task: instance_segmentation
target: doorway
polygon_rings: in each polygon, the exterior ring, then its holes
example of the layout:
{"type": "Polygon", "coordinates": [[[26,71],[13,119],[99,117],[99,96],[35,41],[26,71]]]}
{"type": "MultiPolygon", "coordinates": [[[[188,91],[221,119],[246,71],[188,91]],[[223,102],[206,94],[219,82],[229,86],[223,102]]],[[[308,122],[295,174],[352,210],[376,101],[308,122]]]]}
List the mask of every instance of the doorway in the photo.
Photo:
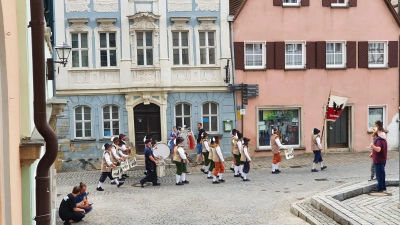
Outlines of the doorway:
{"type": "Polygon", "coordinates": [[[142,103],[134,107],[134,116],[135,138],[135,142],[136,150],[137,154],[144,154],[144,149],[145,145],[143,140],[147,134],[153,134],[153,145],[157,141],[161,141],[161,128],[160,107],[157,105],[152,103],[145,105],[142,103]]]}
{"type": "Polygon", "coordinates": [[[328,148],[350,148],[349,141],[350,143],[350,136],[351,130],[350,132],[351,122],[351,108],[349,107],[345,107],[345,108],[340,116],[336,121],[337,122],[328,121],[327,124],[327,134],[328,132],[327,142],[328,148]]]}

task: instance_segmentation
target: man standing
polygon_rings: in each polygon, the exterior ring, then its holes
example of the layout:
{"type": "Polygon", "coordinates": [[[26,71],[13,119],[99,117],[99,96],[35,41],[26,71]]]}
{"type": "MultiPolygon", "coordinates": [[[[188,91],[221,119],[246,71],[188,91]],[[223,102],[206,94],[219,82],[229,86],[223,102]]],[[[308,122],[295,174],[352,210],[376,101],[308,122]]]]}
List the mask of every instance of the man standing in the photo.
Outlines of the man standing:
{"type": "Polygon", "coordinates": [[[145,152],[144,150],[145,156],[145,162],[147,173],[146,177],[141,180],[140,181],[141,187],[144,188],[144,183],[148,181],[151,181],[153,185],[154,186],[158,186],[161,184],[157,183],[157,181],[156,164],[158,164],[159,163],[155,160],[159,158],[155,156],[154,156],[153,152],[151,146],[152,148],[151,140],[147,139],[145,142],[145,152]]]}
{"type": "Polygon", "coordinates": [[[202,127],[202,123],[197,123],[198,134],[197,135],[197,148],[196,163],[197,163],[201,155],[202,159],[202,163],[201,161],[200,165],[204,165],[204,156],[202,156],[202,144],[201,142],[202,138],[202,134],[205,132],[203,128],[202,127]]]}
{"type": "Polygon", "coordinates": [[[385,174],[385,167],[387,159],[387,141],[384,139],[379,139],[375,141],[370,145],[373,150],[372,155],[373,162],[376,175],[376,179],[378,183],[377,186],[377,191],[380,192],[386,191],[385,174]]]}
{"type": "Polygon", "coordinates": [[[313,166],[311,172],[318,172],[318,170],[314,168],[316,164],[320,163],[320,165],[321,171],[327,168],[327,166],[323,166],[322,152],[321,139],[319,135],[320,132],[321,131],[316,128],[314,128],[313,133],[311,139],[312,142],[311,145],[314,155],[313,166]]]}
{"type": "Polygon", "coordinates": [[[85,216],[85,210],[80,208],[76,207],[76,196],[78,196],[81,190],[79,186],[75,186],[73,189],[72,193],[71,193],[64,197],[60,204],[59,210],[59,214],[60,218],[64,221],[64,225],[69,225],[74,222],[80,222],[85,216]]]}

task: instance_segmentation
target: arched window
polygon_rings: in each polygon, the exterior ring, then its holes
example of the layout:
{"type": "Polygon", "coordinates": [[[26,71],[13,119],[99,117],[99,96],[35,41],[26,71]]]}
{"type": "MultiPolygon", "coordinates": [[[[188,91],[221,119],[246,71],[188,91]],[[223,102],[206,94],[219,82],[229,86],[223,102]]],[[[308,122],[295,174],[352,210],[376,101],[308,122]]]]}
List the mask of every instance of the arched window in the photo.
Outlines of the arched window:
{"type": "Polygon", "coordinates": [[[184,103],[180,103],[175,106],[175,125],[178,127],[183,127],[184,124],[188,128],[192,127],[191,126],[191,106],[188,104],[184,103]]]}
{"type": "Polygon", "coordinates": [[[119,107],[114,105],[107,105],[103,107],[103,137],[109,137],[117,135],[119,135],[120,131],[119,112],[119,107]]]}
{"type": "Polygon", "coordinates": [[[207,133],[211,133],[213,132],[215,133],[219,131],[219,119],[218,104],[212,102],[208,102],[203,104],[202,109],[203,128],[207,133]]]}
{"type": "Polygon", "coordinates": [[[92,136],[92,129],[91,108],[86,106],[79,106],[75,108],[75,137],[78,138],[84,139],[85,138],[91,138],[92,136]]]}

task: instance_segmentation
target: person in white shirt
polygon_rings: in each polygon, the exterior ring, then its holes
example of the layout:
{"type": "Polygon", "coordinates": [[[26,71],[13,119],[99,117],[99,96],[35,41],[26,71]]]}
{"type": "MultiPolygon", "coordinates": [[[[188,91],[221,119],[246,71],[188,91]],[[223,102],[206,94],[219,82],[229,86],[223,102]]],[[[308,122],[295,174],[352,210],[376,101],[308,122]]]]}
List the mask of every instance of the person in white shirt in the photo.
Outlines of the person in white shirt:
{"type": "Polygon", "coordinates": [[[313,150],[314,156],[313,164],[311,172],[319,172],[317,171],[319,170],[315,169],[315,165],[320,163],[320,169],[323,170],[327,168],[327,166],[323,166],[322,160],[323,162],[321,151],[322,153],[321,139],[319,135],[320,132],[321,131],[316,128],[314,128],[313,131],[313,133],[311,137],[311,149],[313,150]]]}
{"type": "Polygon", "coordinates": [[[281,159],[280,150],[281,148],[287,150],[287,148],[282,145],[279,138],[279,132],[277,128],[273,128],[273,133],[271,136],[270,140],[270,144],[272,152],[274,155],[272,163],[272,174],[278,174],[282,171],[279,170],[279,163],[283,160],[281,159]]]}
{"type": "Polygon", "coordinates": [[[234,177],[239,177],[243,176],[240,174],[242,173],[241,166],[242,143],[243,139],[243,134],[242,134],[238,132],[237,134],[236,147],[233,151],[235,159],[234,172],[234,177]]]}
{"type": "Polygon", "coordinates": [[[243,168],[242,177],[243,181],[249,181],[251,180],[247,179],[247,174],[249,173],[251,160],[249,153],[248,144],[250,140],[250,139],[246,138],[243,138],[244,143],[243,144],[243,152],[241,155],[241,159],[240,159],[242,166],[243,164],[243,168]]]}
{"type": "MultiPolygon", "coordinates": [[[[238,147],[237,146],[236,143],[238,138],[237,133],[239,133],[239,131],[235,129],[232,130],[231,145],[231,151],[233,155],[234,148],[238,147]]],[[[230,169],[231,170],[234,172],[234,168],[236,163],[236,159],[235,156],[232,164],[231,166],[230,169]]]]}
{"type": "MultiPolygon", "coordinates": [[[[113,156],[116,160],[120,162],[125,160],[125,158],[119,155],[118,151],[119,147],[118,145],[120,140],[118,137],[115,137],[113,140],[113,142],[111,152],[113,156]]],[[[125,181],[125,178],[122,177],[122,172],[119,178],[119,181],[125,181]]],[[[114,184],[113,182],[112,184],[114,184]]]]}
{"type": "Polygon", "coordinates": [[[179,137],[177,138],[176,139],[176,145],[173,151],[174,153],[173,160],[176,166],[176,185],[180,185],[187,184],[190,182],[186,180],[186,168],[184,162],[189,163],[189,161],[182,146],[181,146],[183,142],[183,138],[179,137]]]}
{"type": "Polygon", "coordinates": [[[215,138],[214,136],[215,144],[215,149],[213,153],[213,159],[215,167],[214,169],[213,176],[213,184],[217,184],[221,182],[225,182],[224,178],[223,180],[224,166],[224,159],[220,145],[220,137],[216,136],[215,138]],[[217,179],[217,175],[218,177],[218,182],[217,179]]]}
{"type": "MultiPolygon", "coordinates": [[[[103,187],[102,189],[102,184],[103,184],[107,177],[111,180],[113,180],[113,178],[111,174],[111,168],[116,168],[116,165],[114,164],[115,160],[113,155],[111,153],[112,145],[109,145],[107,142],[103,147],[104,152],[103,154],[101,167],[101,171],[102,173],[96,190],[99,191],[104,191],[103,187]]],[[[125,183],[123,182],[119,182],[117,178],[115,178],[114,181],[117,185],[119,187],[125,183]]]]}
{"type": "Polygon", "coordinates": [[[201,169],[202,172],[206,174],[208,174],[210,162],[209,157],[210,147],[208,141],[208,134],[205,132],[202,133],[202,138],[201,142],[202,146],[202,153],[204,157],[204,161],[205,163],[201,169]]]}

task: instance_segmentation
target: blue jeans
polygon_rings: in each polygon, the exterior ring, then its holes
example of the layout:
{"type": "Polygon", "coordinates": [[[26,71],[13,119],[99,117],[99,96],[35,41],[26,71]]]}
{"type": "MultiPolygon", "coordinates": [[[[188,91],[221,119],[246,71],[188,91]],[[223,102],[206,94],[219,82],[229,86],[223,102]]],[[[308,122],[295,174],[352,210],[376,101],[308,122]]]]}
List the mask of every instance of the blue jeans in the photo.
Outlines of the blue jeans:
{"type": "Polygon", "coordinates": [[[90,213],[88,212],[92,211],[93,207],[91,206],[87,209],[85,209],[85,214],[90,213]]]}
{"type": "Polygon", "coordinates": [[[385,168],[386,162],[382,162],[384,163],[374,163],[374,167],[376,175],[376,179],[378,183],[377,186],[377,190],[380,191],[386,190],[385,175],[385,168]]]}
{"type": "Polygon", "coordinates": [[[202,144],[198,143],[197,146],[197,154],[202,154],[202,144]]]}

